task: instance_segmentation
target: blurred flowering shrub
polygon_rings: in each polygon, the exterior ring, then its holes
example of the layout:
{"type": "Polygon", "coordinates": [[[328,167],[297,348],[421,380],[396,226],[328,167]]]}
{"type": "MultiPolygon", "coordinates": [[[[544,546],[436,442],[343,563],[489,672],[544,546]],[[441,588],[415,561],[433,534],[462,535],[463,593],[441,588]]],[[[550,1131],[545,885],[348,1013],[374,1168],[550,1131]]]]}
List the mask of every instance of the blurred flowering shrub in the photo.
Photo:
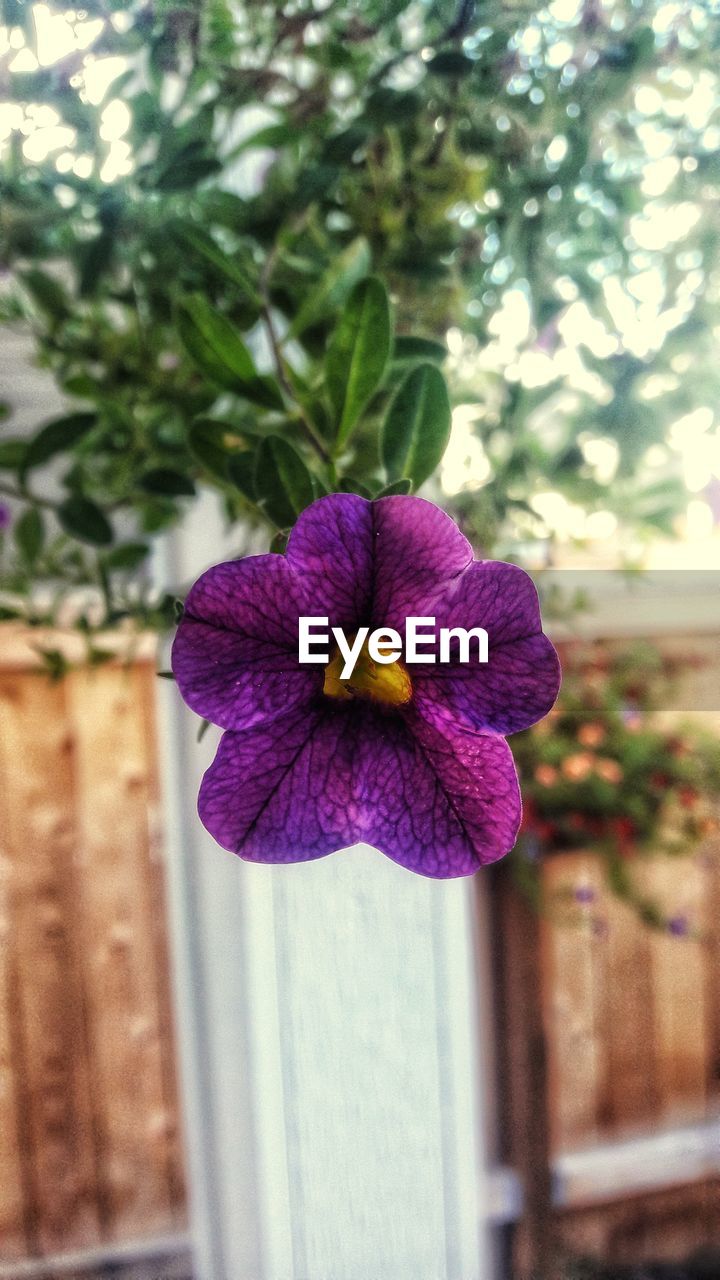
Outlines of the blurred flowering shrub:
{"type": "Polygon", "coordinates": [[[529,886],[534,882],[532,869],[543,856],[582,849],[603,855],[610,884],[619,894],[633,900],[649,923],[667,923],[653,905],[635,891],[632,876],[632,859],[647,853],[681,854],[695,848],[702,839],[720,829],[720,744],[715,736],[690,723],[666,728],[656,723],[655,714],[670,707],[674,679],[689,662],[671,658],[646,644],[613,650],[601,643],[566,647],[562,654],[564,677],[558,702],[542,723],[512,739],[520,774],[524,800],[524,815],[518,851],[521,872],[529,886]]]}
{"type": "Polygon", "coordinates": [[[20,439],[10,417],[0,428],[0,492],[16,509],[2,574],[5,615],[23,614],[36,584],[48,588],[30,616],[52,620],[62,595],[90,585],[101,608],[79,619],[87,626],[113,624],[130,614],[146,625],[167,623],[173,604],[146,591],[142,574],[153,540],[185,515],[201,488],[215,490],[230,521],[260,521],[280,534],[320,492],[417,488],[437,469],[449,437],[449,402],[440,368],[444,362],[467,439],[445,480],[465,528],[480,548],[508,556],[554,536],[557,510],[574,530],[593,512],[633,528],[669,530],[683,502],[680,449],[667,445],[669,425],[717,397],[717,363],[711,352],[717,245],[717,21],[705,5],[558,0],[546,7],[461,2],[288,4],[86,3],[81,10],[4,0],[0,33],[0,260],[6,270],[1,306],[5,324],[32,328],[39,357],[68,398],[68,413],[20,439]]]}

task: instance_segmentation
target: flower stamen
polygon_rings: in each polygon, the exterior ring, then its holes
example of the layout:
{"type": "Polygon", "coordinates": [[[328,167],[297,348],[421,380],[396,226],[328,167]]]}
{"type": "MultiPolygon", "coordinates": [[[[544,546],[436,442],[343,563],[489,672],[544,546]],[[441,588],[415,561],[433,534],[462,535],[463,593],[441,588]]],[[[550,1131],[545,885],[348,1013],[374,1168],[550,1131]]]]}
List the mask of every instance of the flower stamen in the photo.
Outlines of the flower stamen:
{"type": "MultiPolygon", "coordinates": [[[[345,661],[338,648],[325,670],[323,691],[326,696],[344,701],[363,698],[389,706],[401,706],[407,704],[412,696],[412,683],[405,667],[398,659],[388,664],[377,663],[370,655],[366,644],[362,649],[351,676],[346,679],[340,677],[345,661]]],[[[388,655],[393,651],[388,647],[388,655]]]]}

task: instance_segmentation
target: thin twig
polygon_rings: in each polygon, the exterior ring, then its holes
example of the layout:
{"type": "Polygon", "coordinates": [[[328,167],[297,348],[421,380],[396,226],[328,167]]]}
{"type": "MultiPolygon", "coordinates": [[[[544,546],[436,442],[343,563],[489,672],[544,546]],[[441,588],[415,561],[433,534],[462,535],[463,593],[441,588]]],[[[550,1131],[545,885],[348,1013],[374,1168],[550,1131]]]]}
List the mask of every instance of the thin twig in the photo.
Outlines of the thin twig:
{"type": "Polygon", "coordinates": [[[288,374],[280,340],[273,317],[269,289],[270,279],[280,247],[277,243],[267,257],[260,279],[260,293],[262,305],[262,315],[270,344],[278,380],[285,393],[299,407],[298,421],[305,434],[308,441],[326,463],[332,462],[330,451],[307,417],[298,401],[297,396],[288,374]]]}
{"type": "Polygon", "coordinates": [[[52,510],[56,509],[57,504],[50,500],[4,483],[0,483],[0,494],[13,499],[26,502],[52,510]]]}

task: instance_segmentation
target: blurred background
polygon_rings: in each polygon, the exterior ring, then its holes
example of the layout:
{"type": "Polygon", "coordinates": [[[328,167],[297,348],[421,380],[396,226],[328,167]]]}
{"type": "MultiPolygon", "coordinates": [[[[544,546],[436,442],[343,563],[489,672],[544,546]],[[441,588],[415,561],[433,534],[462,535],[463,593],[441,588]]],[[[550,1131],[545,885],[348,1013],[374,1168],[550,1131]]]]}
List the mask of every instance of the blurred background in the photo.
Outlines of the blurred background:
{"type": "Polygon", "coordinates": [[[0,35],[0,1277],[148,1280],[720,1280],[720,340],[720,5],[713,0],[554,0],[546,6],[488,1],[231,3],[224,0],[94,0],[79,6],[2,0],[0,35]],[[223,557],[283,547],[289,525],[314,496],[338,489],[374,496],[388,489],[423,493],[452,512],[480,555],[516,560],[534,573],[566,673],[559,704],[544,723],[514,739],[526,810],[517,850],[470,886],[421,884],[365,849],[292,871],[245,867],[204,840],[193,810],[197,779],[217,739],[199,734],[166,680],[166,640],[193,575],[223,557]],[[340,325],[354,324],[369,390],[354,407],[327,354],[340,325]],[[402,417],[402,457],[387,445],[402,417]],[[363,332],[358,299],[373,312],[363,332]]]}

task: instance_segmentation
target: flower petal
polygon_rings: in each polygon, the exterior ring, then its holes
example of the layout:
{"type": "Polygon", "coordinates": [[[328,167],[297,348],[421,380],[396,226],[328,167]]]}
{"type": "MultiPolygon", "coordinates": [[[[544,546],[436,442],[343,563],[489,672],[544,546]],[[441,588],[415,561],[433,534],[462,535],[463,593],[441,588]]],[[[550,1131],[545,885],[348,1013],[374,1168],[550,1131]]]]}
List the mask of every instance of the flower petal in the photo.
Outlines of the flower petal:
{"type": "Polygon", "coordinates": [[[282,556],[264,555],[220,564],[208,570],[191,588],[173,645],[172,666],[183,698],[194,711],[224,728],[240,729],[271,721],[296,706],[306,704],[322,689],[322,668],[298,664],[298,616],[313,612],[305,603],[302,590],[290,566],[282,556]]]}
{"type": "Polygon", "coordinates": [[[501,562],[478,562],[470,566],[455,583],[444,601],[438,604],[435,615],[437,627],[484,627],[488,634],[488,663],[479,664],[471,647],[471,662],[415,666],[411,669],[416,705],[423,715],[438,726],[459,723],[474,729],[507,734],[527,728],[548,713],[556,699],[560,683],[560,664],[550,640],[542,633],[537,593],[531,578],[519,567],[501,562]]]}
{"type": "Polygon", "coordinates": [[[387,626],[402,629],[407,616],[432,615],[439,596],[473,560],[472,548],[453,520],[435,505],[420,498],[397,495],[373,502],[374,532],[374,585],[371,622],[375,626],[387,626]]]}
{"type": "Polygon", "coordinates": [[[286,552],[287,560],[302,581],[308,597],[313,603],[312,614],[329,617],[330,624],[352,630],[368,622],[373,580],[373,558],[372,503],[354,494],[333,494],[319,499],[301,513],[290,535],[286,552]]]}
{"type": "Polygon", "coordinates": [[[450,517],[433,504],[419,498],[397,495],[372,502],[352,494],[334,494],[317,500],[301,514],[288,540],[287,559],[302,580],[317,613],[329,616],[331,625],[340,625],[352,630],[362,624],[402,627],[406,616],[429,610],[440,593],[472,560],[472,548],[450,517]]]}
{"type": "Polygon", "coordinates": [[[488,735],[443,733],[414,714],[407,718],[386,715],[364,704],[345,708],[314,707],[241,734],[226,733],[200,790],[199,813],[204,824],[219,843],[248,859],[265,862],[297,862],[316,858],[364,840],[411,870],[439,878],[469,874],[506,853],[515,841],[520,818],[519,789],[510,751],[502,739],[488,735]]]}

